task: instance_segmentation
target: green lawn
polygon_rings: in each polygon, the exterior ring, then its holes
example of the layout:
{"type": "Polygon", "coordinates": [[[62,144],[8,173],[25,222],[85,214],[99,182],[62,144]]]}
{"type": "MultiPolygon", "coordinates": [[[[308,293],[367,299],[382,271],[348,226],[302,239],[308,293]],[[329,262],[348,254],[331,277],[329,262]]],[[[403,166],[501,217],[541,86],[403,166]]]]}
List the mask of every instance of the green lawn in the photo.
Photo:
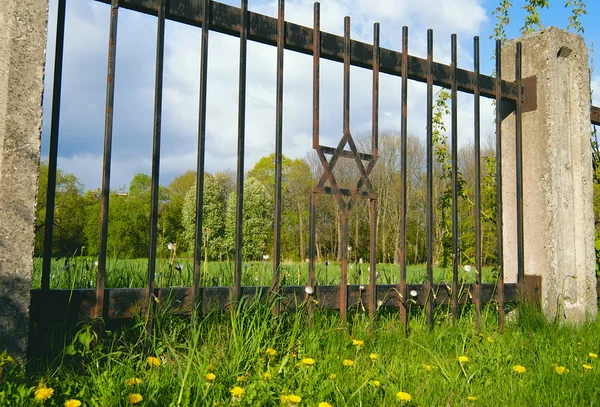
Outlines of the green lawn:
{"type": "MultiPolygon", "coordinates": [[[[0,356],[0,406],[40,406],[44,397],[46,406],[62,406],[67,400],[79,400],[84,406],[127,406],[130,400],[141,406],[329,406],[596,406],[600,399],[600,364],[596,356],[600,351],[600,322],[589,323],[577,328],[546,323],[535,311],[522,311],[519,321],[508,324],[503,335],[498,332],[495,308],[484,309],[482,331],[475,330],[473,311],[465,307],[459,321],[454,323],[445,308],[438,308],[434,330],[427,329],[421,310],[411,317],[408,334],[400,325],[395,312],[380,311],[373,326],[364,313],[352,314],[347,329],[340,329],[338,314],[331,312],[318,312],[311,318],[304,310],[273,317],[269,305],[252,303],[233,313],[207,315],[190,325],[190,320],[158,315],[152,336],[146,336],[143,320],[122,331],[109,331],[93,346],[87,346],[93,337],[84,325],[73,343],[67,341],[66,352],[47,368],[26,372],[0,356]]],[[[67,407],[77,407],[77,401],[70,401],[67,407]]]]}
{"type": "MultiPolygon", "coordinates": [[[[52,262],[50,288],[95,288],[97,267],[95,263],[96,259],[91,257],[73,257],[67,266],[64,260],[52,262]]],[[[120,288],[145,287],[147,279],[148,259],[109,259],[107,264],[106,283],[107,287],[120,288]]],[[[156,259],[156,285],[160,287],[179,286],[191,286],[193,269],[193,261],[189,259],[175,259],[172,263],[167,259],[156,259]]],[[[233,286],[234,262],[208,262],[206,267],[202,263],[201,278],[202,285],[211,286],[233,286]]],[[[269,286],[272,281],[272,261],[263,262],[244,262],[242,269],[242,286],[269,286]]],[[[280,267],[282,285],[306,285],[308,272],[308,263],[283,262],[280,267]]],[[[316,265],[316,280],[318,285],[339,284],[340,274],[340,264],[336,262],[325,263],[321,262],[316,265]]],[[[379,284],[399,284],[399,266],[390,264],[377,264],[378,280],[379,284]]],[[[350,263],[348,273],[349,284],[368,284],[369,278],[368,264],[350,263]]],[[[426,283],[426,265],[407,266],[407,283],[426,283]]],[[[451,281],[451,270],[434,267],[434,282],[451,281]]],[[[42,261],[38,258],[34,262],[33,288],[40,288],[42,261]]],[[[475,282],[475,272],[473,267],[467,272],[462,266],[459,271],[459,278],[465,282],[475,282]]],[[[484,282],[494,282],[496,278],[492,268],[484,267],[482,276],[484,282]]]]}

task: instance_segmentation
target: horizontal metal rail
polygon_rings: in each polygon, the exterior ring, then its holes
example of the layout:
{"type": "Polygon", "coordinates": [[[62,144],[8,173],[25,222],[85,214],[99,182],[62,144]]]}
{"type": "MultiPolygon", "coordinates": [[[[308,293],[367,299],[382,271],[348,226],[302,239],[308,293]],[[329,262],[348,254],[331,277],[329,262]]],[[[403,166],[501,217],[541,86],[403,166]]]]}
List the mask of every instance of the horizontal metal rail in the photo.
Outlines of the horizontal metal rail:
{"type": "MultiPolygon", "coordinates": [[[[74,290],[50,290],[47,294],[47,299],[43,300],[42,290],[31,290],[32,306],[44,301],[49,309],[47,313],[48,322],[78,321],[94,316],[95,296],[95,289],[78,289],[74,290]]],[[[119,289],[106,288],[106,315],[108,319],[128,319],[146,312],[147,298],[146,288],[119,289]]],[[[165,307],[169,313],[180,315],[190,315],[193,307],[193,291],[191,287],[176,287],[174,288],[154,288],[154,295],[159,307],[165,307]]],[[[231,287],[199,287],[199,295],[203,313],[224,311],[228,309],[231,296],[231,287]]],[[[315,308],[339,310],[339,301],[340,287],[336,285],[320,286],[316,285],[311,300],[315,308]]],[[[281,300],[281,309],[297,309],[305,300],[305,286],[282,286],[280,290],[281,300]]],[[[398,308],[400,304],[396,284],[378,284],[376,296],[378,307],[398,308]]],[[[348,309],[368,309],[367,285],[348,285],[348,309]]],[[[406,284],[408,299],[407,303],[416,306],[425,306],[427,301],[427,284],[406,284]]],[[[445,284],[433,284],[431,291],[431,297],[435,305],[450,305],[452,297],[451,287],[445,284]]],[[[241,295],[251,301],[258,295],[267,299],[271,287],[242,286],[241,295]]],[[[473,304],[475,284],[464,284],[458,287],[458,304],[473,304]]],[[[526,294],[538,299],[542,279],[537,276],[526,276],[525,287],[526,294]]],[[[496,290],[496,284],[481,284],[481,303],[493,302],[496,290]]],[[[518,283],[506,283],[504,287],[505,291],[505,302],[516,302],[519,297],[518,283]]]]}
{"type": "MultiPolygon", "coordinates": [[[[219,32],[233,36],[239,37],[242,28],[240,23],[242,16],[239,8],[212,1],[211,5],[209,26],[211,31],[219,32]]],[[[170,20],[201,28],[203,21],[203,3],[196,0],[170,0],[164,17],[170,20]]],[[[278,32],[278,19],[249,11],[249,23],[248,40],[273,46],[277,46],[278,32]]],[[[285,48],[294,51],[313,56],[313,29],[286,21],[285,26],[285,48]]],[[[344,55],[344,37],[321,31],[321,58],[343,63],[344,55]]],[[[369,69],[373,69],[373,45],[351,39],[350,65],[369,69]]],[[[402,76],[402,53],[384,48],[380,48],[380,72],[396,76],[402,76]]],[[[426,83],[429,70],[428,60],[408,55],[408,79],[426,83]]],[[[159,0],[120,0],[118,6],[154,16],[158,16],[159,0]]],[[[452,66],[434,62],[431,69],[434,85],[450,88],[452,79],[452,66]]],[[[456,68],[456,90],[473,94],[475,90],[475,72],[456,68]]],[[[479,91],[481,95],[490,98],[496,98],[495,78],[485,75],[479,75],[479,91]]],[[[516,102],[518,96],[516,83],[502,80],[501,99],[516,102]]],[[[104,3],[110,4],[110,0],[94,0],[104,3]]]]}

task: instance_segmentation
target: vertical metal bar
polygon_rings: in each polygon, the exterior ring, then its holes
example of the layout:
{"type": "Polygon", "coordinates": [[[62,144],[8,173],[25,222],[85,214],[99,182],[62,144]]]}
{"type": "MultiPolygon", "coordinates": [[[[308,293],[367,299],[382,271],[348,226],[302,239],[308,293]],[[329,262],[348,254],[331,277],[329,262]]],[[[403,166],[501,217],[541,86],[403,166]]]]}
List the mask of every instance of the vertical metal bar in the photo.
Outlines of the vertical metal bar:
{"type": "MultiPolygon", "coordinates": [[[[313,17],[314,21],[313,34],[313,137],[312,141],[313,145],[313,149],[319,149],[319,90],[320,84],[319,80],[320,68],[320,3],[314,3],[313,17]]],[[[312,192],[310,198],[309,241],[309,266],[308,285],[313,288],[315,284],[315,261],[316,239],[316,213],[317,197],[315,192],[312,192]]]]}
{"type": "Polygon", "coordinates": [[[457,111],[458,109],[457,102],[457,39],[456,34],[452,34],[451,39],[451,64],[452,68],[451,91],[451,151],[452,173],[452,253],[453,269],[452,292],[452,311],[455,322],[458,317],[458,217],[458,144],[457,121],[457,111]]]}
{"type": "Polygon", "coordinates": [[[165,4],[166,0],[160,0],[158,12],[157,33],[156,67],[155,78],[155,99],[153,143],[151,189],[150,239],[149,246],[148,271],[147,287],[148,305],[148,324],[147,328],[150,332],[152,328],[152,318],[154,285],[156,265],[158,205],[159,185],[160,151],[160,147],[162,120],[162,101],[164,58],[165,20],[165,4]]]}
{"type": "Polygon", "coordinates": [[[524,252],[523,207],[523,171],[522,138],[522,103],[523,99],[522,76],[522,46],[521,42],[517,42],[516,47],[516,65],[515,69],[517,90],[518,99],[516,103],[515,119],[516,125],[516,176],[517,220],[517,257],[518,263],[517,278],[519,293],[522,299],[524,294],[523,290],[524,286],[524,252]]]}
{"type": "Polygon", "coordinates": [[[107,249],[108,221],[110,190],[110,177],[112,144],[114,93],[116,54],[117,28],[118,17],[119,0],[111,0],[111,10],[109,36],[106,103],[105,116],[104,151],[103,156],[103,167],[101,201],[99,253],[96,292],[95,315],[98,318],[103,316],[107,249]]]}
{"type": "Polygon", "coordinates": [[[496,63],[496,74],[495,89],[496,95],[495,104],[496,110],[495,114],[496,128],[496,181],[497,209],[496,218],[497,240],[498,281],[497,282],[497,298],[499,317],[499,330],[503,333],[504,325],[504,280],[503,257],[503,224],[502,201],[502,152],[501,148],[502,144],[501,131],[501,115],[500,109],[502,88],[501,85],[501,41],[496,39],[496,51],[495,55],[496,63]]]}
{"type": "Polygon", "coordinates": [[[479,331],[481,325],[481,283],[482,261],[481,207],[481,199],[480,184],[481,180],[480,133],[480,85],[479,81],[480,69],[480,53],[479,36],[474,37],[474,71],[475,75],[474,92],[474,133],[475,145],[474,149],[475,163],[475,212],[476,246],[476,280],[475,284],[474,297],[476,316],[476,326],[479,331]]]}
{"type": "Polygon", "coordinates": [[[401,296],[400,309],[400,317],[402,325],[407,323],[407,305],[406,272],[406,234],[407,190],[407,109],[408,83],[408,27],[404,26],[402,29],[402,78],[401,101],[401,178],[401,191],[400,214],[401,218],[400,231],[400,282],[399,291],[401,296]]]}
{"type": "Polygon", "coordinates": [[[51,128],[50,137],[48,170],[46,212],[45,223],[41,290],[48,291],[50,287],[50,280],[52,256],[52,249],[55,201],[58,146],[61,100],[62,82],[62,75],[66,5],[66,0],[58,0],[56,41],[53,81],[52,106],[51,128]]]}
{"type": "Polygon", "coordinates": [[[341,325],[345,326],[347,318],[348,296],[348,279],[347,275],[348,265],[348,216],[342,213],[341,220],[341,227],[342,231],[341,244],[341,272],[339,298],[340,316],[341,325]]]}
{"type": "Polygon", "coordinates": [[[377,200],[371,198],[370,203],[370,261],[369,284],[370,293],[369,294],[369,305],[370,318],[374,319],[377,307],[376,264],[376,257],[377,237],[376,232],[377,210],[377,200]]]}
{"type": "MultiPolygon", "coordinates": [[[[274,240],[273,271],[272,286],[273,290],[277,290],[279,286],[280,244],[281,246],[281,194],[282,172],[282,143],[283,121],[283,80],[284,58],[285,34],[285,4],[284,0],[278,0],[278,28],[277,51],[277,69],[276,92],[276,113],[275,146],[275,187],[274,240]]],[[[304,258],[304,253],[302,253],[300,258],[304,258]]]]}
{"type": "MultiPolygon", "coordinates": [[[[342,231],[341,246],[342,252],[341,265],[340,294],[339,296],[340,304],[340,319],[343,326],[346,324],[348,299],[348,281],[347,277],[348,259],[348,225],[349,209],[340,207],[341,212],[341,225],[342,231]]],[[[351,55],[350,24],[350,17],[346,16],[344,20],[344,68],[343,91],[343,125],[344,133],[343,140],[346,140],[350,134],[350,123],[349,119],[350,113],[350,65],[351,55]]],[[[343,144],[339,144],[341,145],[343,149],[343,144]]]]}
{"type": "MultiPolygon", "coordinates": [[[[372,160],[377,160],[378,156],[378,129],[379,107],[379,77],[380,55],[380,24],[375,22],[374,27],[373,56],[373,84],[372,107],[372,160]]],[[[376,214],[377,200],[371,199],[370,202],[370,262],[369,285],[369,304],[368,304],[371,320],[375,317],[377,305],[376,268],[376,249],[377,245],[376,224],[376,214]]]]}
{"type": "Polygon", "coordinates": [[[200,285],[200,272],[203,234],[202,232],[203,222],[203,199],[206,135],[206,110],[207,88],[208,64],[208,43],[210,27],[210,12],[211,0],[204,0],[203,5],[202,33],[201,46],[200,76],[199,99],[199,112],[198,133],[197,156],[196,193],[196,220],[194,246],[194,268],[192,294],[194,307],[199,310],[198,307],[200,303],[199,289],[200,285]]]}
{"type": "Polygon", "coordinates": [[[350,23],[350,17],[346,16],[344,20],[344,62],[343,97],[343,129],[345,138],[350,132],[350,63],[351,57],[350,23]]]}
{"type": "Polygon", "coordinates": [[[311,192],[310,201],[310,221],[309,227],[310,231],[309,248],[309,262],[308,285],[310,287],[315,287],[315,258],[316,240],[315,242],[316,234],[316,214],[317,196],[316,192],[311,192]]]}
{"type": "Polygon", "coordinates": [[[239,82],[238,117],[238,139],[237,162],[237,184],[236,191],[237,195],[236,210],[236,231],[235,254],[235,268],[234,275],[233,302],[239,301],[241,297],[242,260],[242,250],[243,244],[242,240],[243,208],[244,157],[245,135],[246,80],[247,50],[248,25],[248,0],[241,0],[241,11],[242,19],[241,23],[240,44],[239,82]]]}
{"type": "Polygon", "coordinates": [[[313,40],[313,132],[312,145],[313,149],[317,149],[319,146],[319,107],[320,67],[321,40],[320,35],[321,34],[320,27],[320,3],[316,2],[314,5],[314,17],[313,40]]]}
{"type": "Polygon", "coordinates": [[[378,158],[378,130],[379,108],[379,84],[380,62],[380,24],[375,22],[374,27],[373,61],[373,89],[372,112],[372,156],[376,161],[378,158]]]}
{"type": "Polygon", "coordinates": [[[428,64],[427,77],[427,153],[427,200],[426,205],[427,217],[426,221],[427,233],[427,300],[426,305],[427,321],[429,328],[433,328],[433,229],[433,30],[429,29],[427,32],[427,60],[428,64]]]}

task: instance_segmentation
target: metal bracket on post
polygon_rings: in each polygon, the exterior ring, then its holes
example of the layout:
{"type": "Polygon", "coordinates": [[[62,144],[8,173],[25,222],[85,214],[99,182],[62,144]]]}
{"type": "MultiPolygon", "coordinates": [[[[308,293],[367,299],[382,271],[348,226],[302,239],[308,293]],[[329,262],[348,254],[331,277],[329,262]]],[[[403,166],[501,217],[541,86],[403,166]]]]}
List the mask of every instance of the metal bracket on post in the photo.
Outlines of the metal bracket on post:
{"type": "Polygon", "coordinates": [[[522,103],[522,113],[530,112],[537,110],[537,76],[530,76],[522,79],[523,98],[522,103]]]}

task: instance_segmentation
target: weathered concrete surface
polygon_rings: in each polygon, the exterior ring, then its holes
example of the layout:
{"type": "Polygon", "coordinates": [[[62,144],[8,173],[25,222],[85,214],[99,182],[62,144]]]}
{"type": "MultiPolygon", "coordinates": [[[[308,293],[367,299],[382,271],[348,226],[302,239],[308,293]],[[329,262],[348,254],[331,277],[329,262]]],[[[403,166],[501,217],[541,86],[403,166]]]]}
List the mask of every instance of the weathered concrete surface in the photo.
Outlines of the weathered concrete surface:
{"type": "MultiPolygon", "coordinates": [[[[523,134],[524,246],[525,274],[542,276],[542,307],[548,318],[577,323],[596,317],[597,311],[595,265],[592,163],[590,144],[590,90],[587,49],[582,37],[554,28],[547,29],[509,42],[502,48],[502,79],[514,81],[516,41],[522,41],[522,78],[537,75],[537,110],[522,114],[523,134]]],[[[517,282],[516,225],[515,121],[507,106],[503,104],[502,139],[503,158],[502,167],[505,277],[507,282],[517,282]]]]}
{"type": "Polygon", "coordinates": [[[45,58],[48,0],[2,0],[0,11],[0,352],[5,350],[22,360],[26,355],[31,280],[33,260],[35,208],[40,151],[41,109],[45,58]]]}

